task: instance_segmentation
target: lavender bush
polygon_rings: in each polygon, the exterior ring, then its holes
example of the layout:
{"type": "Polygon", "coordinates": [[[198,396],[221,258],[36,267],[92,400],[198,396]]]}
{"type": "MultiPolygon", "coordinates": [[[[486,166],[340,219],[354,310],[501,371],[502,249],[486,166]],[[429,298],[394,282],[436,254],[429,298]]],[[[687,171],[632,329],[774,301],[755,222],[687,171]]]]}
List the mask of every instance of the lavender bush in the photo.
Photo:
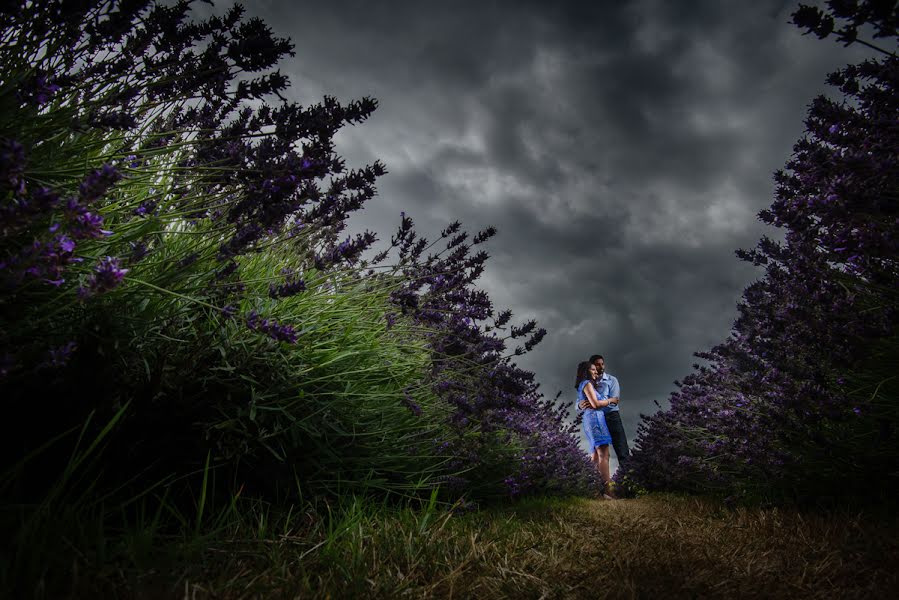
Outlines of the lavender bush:
{"type": "Polygon", "coordinates": [[[534,374],[517,367],[511,359],[533,349],[547,333],[532,320],[520,325],[509,324],[513,313],[507,310],[496,311],[487,294],[473,285],[484,270],[488,254],[483,250],[475,250],[497,233],[492,227],[478,233],[471,240],[458,222],[450,224],[433,243],[416,235],[411,218],[404,216],[391,244],[398,259],[390,274],[404,283],[391,296],[396,315],[402,315],[426,331],[427,346],[432,356],[432,390],[452,407],[449,436],[442,444],[453,458],[450,466],[463,472],[446,480],[446,487],[488,497],[515,497],[532,493],[595,494],[599,487],[596,471],[578,445],[579,427],[569,422],[565,408],[540,394],[534,374]],[[508,342],[520,343],[507,355],[508,342]],[[439,251],[431,250],[441,243],[439,251]]]}
{"type": "MultiPolygon", "coordinates": [[[[843,497],[849,495],[882,500],[899,473],[896,427],[899,416],[896,373],[899,366],[897,330],[899,255],[899,163],[899,60],[894,53],[864,41],[884,56],[842,69],[828,76],[828,82],[842,93],[840,101],[818,96],[809,107],[806,136],[797,143],[785,170],[776,173],[777,190],[773,204],[759,214],[762,221],[786,231],[782,243],[764,237],[753,250],[740,250],[737,256],[764,268],[764,276],[745,290],[730,339],[698,356],[708,361],[684,379],[670,399],[670,409],[645,418],[639,429],[634,457],[618,479],[634,489],[674,489],[715,492],[736,497],[780,499],[843,497]]],[[[832,1],[827,11],[802,5],[793,15],[793,23],[822,38],[834,34],[846,44],[858,42],[859,30],[871,30],[875,39],[896,44],[899,13],[893,3],[832,1]]]]}
{"type": "MultiPolygon", "coordinates": [[[[457,223],[444,232],[448,250],[430,256],[405,217],[391,247],[369,260],[375,234],[346,235],[346,218],[375,195],[375,181],[386,171],[380,163],[349,171],[334,150],[333,136],[341,127],[363,122],[377,105],[369,98],[343,105],[331,97],[306,108],[277,98],[290,82],[275,69],[279,60],[294,53],[291,44],[236,6],[222,16],[194,22],[187,3],[93,1],[16,3],[0,10],[0,104],[0,213],[3,235],[0,241],[0,394],[22,414],[4,421],[6,487],[26,507],[55,484],[45,476],[66,463],[75,439],[104,439],[96,465],[106,486],[132,495],[164,482],[192,504],[201,473],[210,467],[232,495],[238,490],[285,502],[300,495],[360,491],[406,494],[439,486],[449,498],[509,497],[535,491],[569,493],[586,489],[593,474],[570,429],[537,391],[533,376],[514,367],[497,332],[509,327],[509,313],[496,315],[485,293],[474,287],[488,255],[468,253],[494,233],[487,230],[468,243],[457,223]]],[[[509,330],[529,351],[544,334],[530,323],[509,330]]],[[[80,488],[88,500],[98,489],[80,488]]]]}
{"type": "MultiPolygon", "coordinates": [[[[103,421],[128,404],[103,469],[111,479],[142,472],[140,483],[194,471],[209,446],[217,451],[215,464],[226,463],[271,484],[375,481],[405,487],[424,480],[443,461],[425,448],[420,454],[385,452],[385,437],[357,435],[383,420],[371,406],[396,417],[386,428],[405,440],[413,426],[400,401],[406,396],[375,379],[353,407],[328,400],[350,398],[354,372],[373,372],[372,362],[399,387],[421,396],[425,354],[396,354],[396,334],[361,325],[377,304],[378,291],[370,286],[361,294],[359,279],[346,270],[374,238],[367,233],[340,241],[346,216],[373,195],[380,164],[349,172],[333,151],[332,135],[343,125],[363,121],[376,105],[369,99],[343,106],[331,98],[311,107],[261,101],[285,88],[287,81],[271,68],[293,49],[256,19],[245,19],[240,8],[199,23],[188,21],[189,2],[163,6],[142,2],[46,3],[13,5],[2,14],[3,120],[0,129],[3,237],[0,248],[2,395],[23,412],[3,431],[11,464],[94,413],[103,421]],[[263,456],[277,460],[281,470],[258,468],[263,456]],[[334,312],[345,307],[352,297],[353,319],[334,312]],[[336,430],[322,437],[324,423],[336,430]]],[[[417,421],[418,436],[433,437],[436,423],[417,421]]],[[[41,488],[40,476],[22,486],[41,488]]]]}

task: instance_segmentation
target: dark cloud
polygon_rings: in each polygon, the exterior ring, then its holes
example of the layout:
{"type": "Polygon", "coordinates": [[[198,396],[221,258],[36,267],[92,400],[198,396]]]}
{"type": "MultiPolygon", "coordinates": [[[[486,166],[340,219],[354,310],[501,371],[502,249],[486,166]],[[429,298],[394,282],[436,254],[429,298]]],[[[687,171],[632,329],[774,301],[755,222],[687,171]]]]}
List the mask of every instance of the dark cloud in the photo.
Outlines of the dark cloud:
{"type": "Polygon", "coordinates": [[[424,234],[434,235],[449,221],[460,218],[470,230],[493,224],[501,231],[488,247],[492,257],[482,283],[499,306],[510,306],[521,319],[535,317],[550,331],[544,343],[519,362],[536,371],[546,394],[571,399],[575,363],[600,350],[622,383],[625,424],[633,437],[639,412],[654,411],[653,399],[663,404],[677,379],[689,373],[694,353],[727,337],[741,291],[758,273],[732,256],[735,248],[752,246],[763,231],[754,215],[772,201],[772,172],[783,165],[802,130],[806,105],[823,90],[825,73],[862,57],[861,50],[809,38],[787,23],[794,4],[780,1],[675,3],[658,0],[631,2],[333,2],[325,3],[258,2],[249,9],[296,42],[297,58],[281,67],[293,79],[292,97],[309,103],[328,93],[343,100],[375,96],[381,105],[369,121],[340,134],[339,149],[351,165],[382,159],[390,172],[380,182],[380,194],[352,223],[390,236],[402,210],[413,216],[424,234]]]}

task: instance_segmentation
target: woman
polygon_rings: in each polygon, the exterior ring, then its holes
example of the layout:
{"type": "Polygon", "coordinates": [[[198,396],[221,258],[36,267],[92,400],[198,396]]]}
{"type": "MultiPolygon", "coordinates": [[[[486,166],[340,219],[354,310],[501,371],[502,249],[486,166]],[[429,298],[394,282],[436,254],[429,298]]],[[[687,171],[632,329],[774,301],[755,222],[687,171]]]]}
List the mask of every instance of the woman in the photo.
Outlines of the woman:
{"type": "Polygon", "coordinates": [[[590,458],[597,466],[603,485],[604,497],[611,498],[608,491],[610,481],[609,446],[612,440],[605,419],[602,408],[610,404],[609,399],[600,399],[596,393],[594,383],[599,375],[596,366],[588,361],[583,361],[578,365],[575,385],[578,391],[578,404],[585,400],[589,407],[584,410],[582,418],[582,429],[588,443],[591,454],[590,458]]]}

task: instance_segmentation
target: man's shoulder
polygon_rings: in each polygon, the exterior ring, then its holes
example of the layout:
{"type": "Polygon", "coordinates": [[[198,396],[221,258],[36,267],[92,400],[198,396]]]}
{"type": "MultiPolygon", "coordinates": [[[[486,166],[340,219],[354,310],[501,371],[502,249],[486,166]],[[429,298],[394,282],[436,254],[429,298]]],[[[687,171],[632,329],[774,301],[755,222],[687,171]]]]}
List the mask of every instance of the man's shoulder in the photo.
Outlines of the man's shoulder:
{"type": "Polygon", "coordinates": [[[609,375],[609,379],[608,384],[610,393],[617,396],[620,392],[620,384],[617,378],[613,375],[609,375]]]}
{"type": "Polygon", "coordinates": [[[617,382],[619,380],[614,375],[607,373],[605,373],[611,381],[617,382]]]}

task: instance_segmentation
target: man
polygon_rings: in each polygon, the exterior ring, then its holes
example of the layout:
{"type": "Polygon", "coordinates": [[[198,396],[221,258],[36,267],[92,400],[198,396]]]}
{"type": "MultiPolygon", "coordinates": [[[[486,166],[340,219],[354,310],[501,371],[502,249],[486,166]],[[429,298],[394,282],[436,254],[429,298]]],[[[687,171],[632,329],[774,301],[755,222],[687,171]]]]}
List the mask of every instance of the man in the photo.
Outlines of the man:
{"type": "MultiPolygon", "coordinates": [[[[592,355],[588,361],[596,367],[599,378],[596,385],[597,397],[610,400],[610,404],[602,409],[612,439],[612,443],[619,465],[623,465],[629,457],[629,449],[625,431],[619,414],[620,388],[617,378],[605,372],[603,355],[592,355]]],[[[588,407],[583,400],[578,407],[583,409],[588,407]]]]}

